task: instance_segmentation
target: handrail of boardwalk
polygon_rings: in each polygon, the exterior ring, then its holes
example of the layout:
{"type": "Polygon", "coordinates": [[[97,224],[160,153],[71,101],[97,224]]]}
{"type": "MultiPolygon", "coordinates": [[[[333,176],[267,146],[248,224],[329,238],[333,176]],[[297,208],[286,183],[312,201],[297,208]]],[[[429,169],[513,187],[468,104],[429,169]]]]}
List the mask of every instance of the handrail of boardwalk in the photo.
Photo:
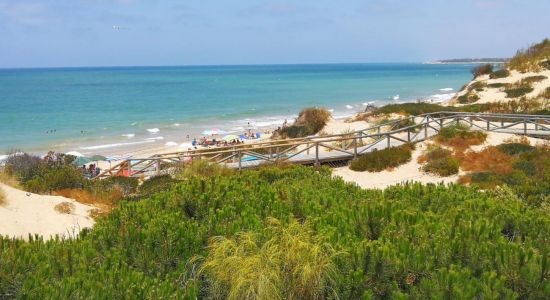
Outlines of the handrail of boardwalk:
{"type": "Polygon", "coordinates": [[[205,159],[213,163],[224,164],[229,167],[238,169],[258,167],[267,163],[285,162],[299,164],[309,164],[318,165],[325,162],[349,160],[374,149],[381,149],[407,143],[415,143],[423,141],[438,133],[441,128],[461,122],[477,130],[527,135],[536,135],[543,136],[550,135],[550,116],[509,114],[475,113],[443,111],[408,117],[349,133],[269,141],[224,147],[220,147],[160,154],[145,158],[134,158],[123,161],[99,174],[96,178],[100,179],[112,176],[141,176],[146,177],[163,174],[177,165],[197,159],[205,159]],[[416,121],[414,125],[401,127],[408,120],[416,121]]]}

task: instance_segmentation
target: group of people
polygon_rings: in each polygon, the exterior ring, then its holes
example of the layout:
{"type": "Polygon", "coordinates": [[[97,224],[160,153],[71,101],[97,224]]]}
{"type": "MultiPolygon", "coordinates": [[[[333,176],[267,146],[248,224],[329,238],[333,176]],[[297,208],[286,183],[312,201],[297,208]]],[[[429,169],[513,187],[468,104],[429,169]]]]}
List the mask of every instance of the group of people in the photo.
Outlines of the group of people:
{"type": "Polygon", "coordinates": [[[94,164],[90,164],[87,169],[86,165],[82,165],[82,166],[80,169],[81,172],[85,177],[90,179],[95,177],[99,175],[101,171],[99,167],[98,167],[94,164]]]}
{"type": "MultiPolygon", "coordinates": [[[[229,140],[218,140],[214,138],[210,140],[205,137],[200,138],[198,141],[195,137],[191,142],[191,144],[194,149],[197,149],[198,146],[208,147],[215,146],[231,146],[235,145],[244,144],[244,141],[240,138],[233,139],[229,140]]],[[[250,140],[255,139],[260,139],[262,134],[259,132],[254,132],[250,131],[241,136],[242,138],[250,140]]],[[[263,132],[264,134],[268,134],[271,132],[267,130],[263,132]]]]}

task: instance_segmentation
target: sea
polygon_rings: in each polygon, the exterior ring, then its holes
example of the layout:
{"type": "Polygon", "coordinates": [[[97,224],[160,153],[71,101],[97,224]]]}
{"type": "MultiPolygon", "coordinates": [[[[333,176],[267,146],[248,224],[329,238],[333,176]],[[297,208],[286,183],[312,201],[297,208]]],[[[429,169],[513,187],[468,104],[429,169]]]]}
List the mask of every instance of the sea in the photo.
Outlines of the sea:
{"type": "Polygon", "coordinates": [[[328,108],[336,118],[347,117],[364,110],[367,104],[379,106],[390,103],[414,102],[418,100],[444,101],[450,99],[459,88],[471,79],[472,64],[376,63],[362,64],[255,65],[215,66],[135,67],[65,68],[31,69],[0,69],[0,155],[15,151],[21,151],[42,154],[48,151],[77,151],[87,155],[117,153],[136,147],[186,147],[192,138],[199,137],[204,130],[217,129],[224,133],[241,133],[250,129],[259,131],[280,126],[286,119],[291,123],[301,109],[314,106],[328,108]]]}

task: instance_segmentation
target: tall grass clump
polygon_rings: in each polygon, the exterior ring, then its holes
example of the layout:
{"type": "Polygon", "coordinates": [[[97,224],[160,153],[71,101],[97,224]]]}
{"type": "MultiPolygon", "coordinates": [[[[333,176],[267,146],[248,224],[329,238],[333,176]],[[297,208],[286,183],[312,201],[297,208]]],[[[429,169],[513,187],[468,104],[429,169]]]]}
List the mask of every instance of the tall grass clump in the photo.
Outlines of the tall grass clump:
{"type": "Polygon", "coordinates": [[[314,107],[312,108],[307,108],[303,110],[299,113],[298,117],[293,124],[287,127],[282,128],[278,130],[277,134],[284,138],[295,138],[304,137],[317,134],[319,132],[320,132],[330,119],[331,115],[329,111],[324,108],[318,108],[314,107]]]}
{"type": "Polygon", "coordinates": [[[504,89],[507,98],[518,98],[524,96],[529,93],[533,91],[535,89],[531,86],[531,82],[523,80],[520,81],[509,85],[504,89]]]}
{"type": "Polygon", "coordinates": [[[5,193],[1,187],[0,188],[0,206],[4,206],[6,203],[6,197],[5,193]]]}
{"type": "Polygon", "coordinates": [[[336,271],[336,267],[332,259],[335,252],[328,244],[322,242],[308,226],[294,221],[287,225],[283,225],[277,220],[269,218],[265,235],[252,232],[239,232],[234,238],[216,237],[212,238],[209,247],[209,252],[201,268],[202,272],[212,280],[208,289],[211,296],[216,299],[323,299],[334,295],[333,284],[336,271]]]}
{"type": "Polygon", "coordinates": [[[383,150],[376,150],[360,156],[356,159],[352,160],[350,164],[350,169],[356,171],[360,171],[379,172],[388,169],[394,168],[411,160],[412,152],[414,145],[410,144],[405,144],[400,146],[382,149],[383,150]]]}
{"type": "Polygon", "coordinates": [[[541,63],[550,59],[550,40],[545,38],[542,42],[535,44],[531,45],[526,49],[519,50],[514,57],[510,59],[507,65],[509,68],[514,69],[520,72],[539,71],[542,69],[541,63]]]}
{"type": "Polygon", "coordinates": [[[482,64],[471,69],[471,72],[474,77],[475,78],[476,78],[483,75],[490,74],[494,71],[493,70],[494,66],[491,64],[482,64]]]}

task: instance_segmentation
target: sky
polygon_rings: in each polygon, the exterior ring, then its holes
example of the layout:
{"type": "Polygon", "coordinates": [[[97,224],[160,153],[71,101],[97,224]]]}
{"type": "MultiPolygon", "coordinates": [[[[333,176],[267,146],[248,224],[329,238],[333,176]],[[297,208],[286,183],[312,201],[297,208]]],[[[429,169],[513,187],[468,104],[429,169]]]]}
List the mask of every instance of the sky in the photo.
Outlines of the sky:
{"type": "Polygon", "coordinates": [[[388,62],[420,62],[437,59],[475,57],[510,57],[519,49],[550,36],[550,0],[463,0],[459,1],[395,0],[304,0],[296,1],[228,0],[213,1],[159,0],[0,0],[0,68],[39,67],[189,65],[248,64],[347,63],[388,62]]]}

